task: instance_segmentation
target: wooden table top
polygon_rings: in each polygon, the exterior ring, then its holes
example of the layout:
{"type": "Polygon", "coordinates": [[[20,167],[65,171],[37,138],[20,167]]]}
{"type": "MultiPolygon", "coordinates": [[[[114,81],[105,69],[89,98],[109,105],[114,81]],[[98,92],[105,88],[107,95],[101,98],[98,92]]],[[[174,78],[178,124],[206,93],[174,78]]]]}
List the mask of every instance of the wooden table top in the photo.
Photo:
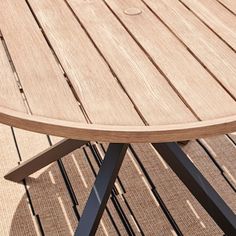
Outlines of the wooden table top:
{"type": "Polygon", "coordinates": [[[116,142],[163,142],[190,139],[236,131],[236,1],[225,0],[75,0],[0,0],[0,29],[1,33],[0,50],[0,122],[9,125],[37,132],[77,139],[116,142]]]}

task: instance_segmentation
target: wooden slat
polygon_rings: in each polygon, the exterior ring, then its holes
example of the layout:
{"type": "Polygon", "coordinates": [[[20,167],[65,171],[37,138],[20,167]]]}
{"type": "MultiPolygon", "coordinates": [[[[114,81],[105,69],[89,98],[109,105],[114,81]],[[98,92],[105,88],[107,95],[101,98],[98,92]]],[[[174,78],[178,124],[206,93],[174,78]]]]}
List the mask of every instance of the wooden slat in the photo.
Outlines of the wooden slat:
{"type": "MultiPolygon", "coordinates": [[[[1,156],[0,161],[1,165],[0,172],[0,199],[1,203],[0,210],[0,216],[1,220],[0,227],[0,235],[40,235],[38,223],[30,208],[29,200],[26,194],[26,191],[24,186],[5,180],[3,177],[9,170],[17,165],[20,160],[12,132],[10,127],[0,125],[0,140],[1,144],[0,149],[1,156]]],[[[19,90],[5,50],[3,44],[2,40],[0,40],[0,89],[1,90],[0,97],[0,102],[1,106],[5,106],[17,111],[26,112],[22,97],[19,90]]]]}
{"type": "MultiPolygon", "coordinates": [[[[232,185],[236,190],[236,163],[235,159],[236,153],[236,148],[234,143],[226,136],[215,136],[217,137],[213,137],[205,139],[201,139],[200,141],[212,157],[214,161],[218,164],[220,169],[221,169],[222,173],[232,185]]],[[[236,137],[232,133],[230,136],[232,139],[236,137]]],[[[235,210],[236,212],[236,208],[235,206],[235,210]]],[[[235,201],[236,203],[236,198],[235,201]]]]}
{"type": "MultiPolygon", "coordinates": [[[[72,205],[61,175],[59,169],[54,164],[49,169],[45,168],[34,174],[32,178],[25,180],[28,187],[28,191],[34,212],[41,221],[43,230],[45,234],[53,235],[57,233],[64,235],[72,235],[77,224],[76,218],[72,209],[72,205]],[[52,178],[54,179],[55,183],[52,183],[52,178]],[[66,214],[64,211],[61,207],[65,208],[66,214]],[[63,189],[63,193],[59,192],[63,189]],[[43,210],[42,206],[46,206],[43,210]],[[67,221],[68,217],[69,223],[67,221]]],[[[8,181],[2,179],[1,184],[4,188],[1,189],[2,202],[6,202],[6,204],[2,204],[2,208],[0,212],[4,214],[4,224],[9,225],[0,234],[7,235],[13,234],[16,235],[40,235],[38,223],[35,216],[31,213],[25,189],[23,185],[15,184],[15,185],[8,181]],[[10,206],[5,200],[11,199],[10,206]],[[11,189],[15,189],[13,194],[11,189]],[[7,233],[10,229],[11,233],[7,233]]],[[[16,84],[16,80],[1,42],[0,43],[0,79],[5,82],[1,84],[0,102],[4,107],[4,104],[15,110],[26,112],[22,97],[16,84]]],[[[22,130],[14,129],[16,140],[22,160],[26,160],[49,146],[48,140],[46,136],[27,132],[22,130]]],[[[3,177],[9,170],[17,165],[20,159],[17,152],[10,127],[4,127],[0,131],[2,140],[1,143],[4,148],[1,152],[1,161],[4,167],[2,175],[3,177]]]]}
{"type": "MultiPolygon", "coordinates": [[[[95,179],[95,176],[94,176],[84,152],[83,149],[80,149],[67,156],[63,160],[64,165],[68,173],[68,176],[75,193],[76,197],[78,201],[78,209],[81,216],[89,194],[95,179]]],[[[110,219],[106,210],[105,210],[98,229],[96,235],[116,235],[117,233],[110,219]]],[[[110,211],[113,207],[109,199],[107,206],[110,211]]],[[[113,215],[113,217],[118,226],[120,224],[119,219],[113,215]]],[[[120,229],[123,234],[125,233],[124,229],[122,226],[120,229]]]]}
{"type": "MultiPolygon", "coordinates": [[[[68,178],[70,182],[78,203],[75,207],[77,207],[79,213],[81,216],[92,186],[94,182],[95,178],[90,167],[86,156],[83,148],[81,148],[64,157],[62,161],[68,175],[68,178]]],[[[113,226],[106,210],[104,213],[98,229],[96,235],[110,235],[116,234],[115,228],[113,226]]],[[[110,201],[106,204],[111,212],[112,210],[114,219],[121,232],[125,230],[119,227],[120,223],[118,218],[115,215],[114,210],[112,206],[110,201]]],[[[50,138],[53,144],[57,143],[62,139],[54,136],[50,138]]]]}
{"type": "MultiPolygon", "coordinates": [[[[158,1],[152,0],[144,0],[151,8],[155,12],[157,16],[161,18],[165,23],[187,46],[198,58],[217,78],[234,97],[236,97],[236,85],[235,81],[236,67],[236,53],[232,50],[217,36],[206,26],[190,11],[178,0],[162,0],[158,1]]],[[[221,93],[216,93],[219,98],[221,93]]],[[[235,112],[235,107],[230,109],[235,112]]],[[[210,85],[211,92],[214,93],[210,85]]],[[[221,107],[217,101],[219,107],[221,107]]]]}
{"type": "Polygon", "coordinates": [[[128,97],[118,83],[116,79],[111,73],[109,68],[85,33],[68,8],[63,0],[58,0],[56,4],[54,0],[48,0],[34,1],[29,1],[35,13],[54,49],[60,61],[76,91],[92,123],[105,124],[131,124],[142,124],[141,120],[128,97]]]}
{"type": "Polygon", "coordinates": [[[236,2],[231,0],[216,0],[221,3],[231,11],[235,14],[236,14],[236,2]]]}
{"type": "MultiPolygon", "coordinates": [[[[188,144],[184,146],[183,145],[183,149],[188,155],[193,162],[194,164],[200,171],[217,192],[224,200],[227,203],[234,213],[236,212],[236,196],[235,192],[227,182],[221,172],[210,158],[208,154],[197,142],[192,141],[188,144]]],[[[217,145],[217,142],[214,141],[216,137],[213,137],[211,141],[211,144],[217,145]]],[[[221,140],[220,144],[223,146],[227,147],[227,141],[225,145],[221,140]]],[[[219,150],[215,149],[212,150],[215,150],[219,154],[219,150]]],[[[227,159],[226,152],[224,158],[227,159]]],[[[211,138],[210,138],[206,140],[210,140],[211,138]]],[[[221,136],[222,138],[225,136],[221,136]]],[[[230,141],[228,141],[229,143],[230,145],[230,141]]],[[[233,161],[232,164],[234,163],[233,161]]]]}
{"type": "Polygon", "coordinates": [[[1,156],[0,161],[0,199],[1,202],[0,207],[0,216],[1,220],[0,225],[0,235],[39,235],[39,231],[35,216],[31,212],[28,200],[24,186],[5,180],[3,177],[7,171],[17,165],[19,161],[19,158],[11,130],[11,128],[0,124],[0,140],[1,144],[0,149],[1,156]]]}
{"type": "MultiPolygon", "coordinates": [[[[180,96],[184,97],[195,112],[200,118],[208,121],[196,123],[186,123],[167,126],[163,125],[150,127],[144,127],[132,104],[110,72],[108,67],[91,42],[86,34],[69,9],[64,1],[60,1],[56,4],[50,0],[39,1],[40,6],[45,4],[45,9],[38,12],[37,16],[48,33],[51,42],[60,58],[66,58],[71,60],[62,59],[69,71],[69,65],[74,65],[70,71],[71,75],[75,72],[79,82],[83,81],[83,86],[89,88],[88,83],[93,89],[93,94],[83,96],[92,98],[89,103],[93,114],[101,123],[114,124],[118,126],[86,125],[84,119],[82,124],[76,122],[72,123],[65,120],[78,120],[78,114],[82,115],[78,107],[74,102],[71,90],[68,87],[49,48],[44,39],[25,1],[8,0],[1,3],[1,9],[0,22],[3,34],[20,79],[28,83],[32,96],[28,96],[29,90],[24,87],[26,96],[33,114],[37,113],[43,107],[45,114],[41,113],[41,118],[34,115],[30,117],[1,107],[1,122],[30,130],[73,138],[92,139],[104,141],[126,142],[165,141],[175,141],[181,139],[192,138],[219,133],[233,132],[235,128],[235,118],[229,116],[235,113],[235,102],[191,55],[184,46],[140,1],[109,2],[116,11],[120,18],[134,34],[136,40],[142,43],[144,48],[153,58],[149,58],[167,75],[172,84],[181,92],[180,96]],[[52,76],[47,81],[57,81],[63,91],[52,86],[45,84],[45,77],[49,71],[52,76]],[[126,15],[133,12],[128,8],[135,5],[143,11],[138,15],[126,15]],[[101,99],[96,96],[100,85],[106,83],[106,87],[101,99]],[[72,99],[77,113],[68,108],[68,100],[72,99]],[[98,102],[112,104],[112,108],[97,106],[98,102]],[[83,70],[82,79],[77,67],[78,60],[83,70]],[[87,57],[86,61],[77,59],[81,54],[87,57]],[[53,116],[57,119],[47,119],[42,116],[53,116]],[[47,101],[47,105],[39,102],[41,98],[47,101]],[[49,98],[49,89],[54,94],[53,98],[49,98]],[[92,68],[88,62],[95,61],[92,68]],[[30,78],[32,74],[36,75],[35,80],[30,78]],[[213,119],[218,117],[224,117],[218,121],[213,119]],[[15,37],[15,32],[19,33],[20,37],[15,37]],[[104,73],[109,77],[101,78],[104,73]],[[84,55],[84,48],[88,49],[84,55]],[[53,77],[59,73],[59,77],[53,77]],[[85,78],[85,74],[91,76],[85,78]],[[81,44],[76,43],[78,39],[81,44]],[[119,87],[114,89],[113,85],[119,87]],[[95,78],[100,80],[95,82],[95,78]],[[108,93],[112,97],[107,97],[108,93]]],[[[201,30],[203,26],[208,32],[212,32],[199,20],[191,12],[187,11],[198,23],[201,30]]],[[[115,28],[117,33],[125,32],[125,37],[129,37],[123,28],[115,28]]],[[[221,70],[225,77],[229,75],[234,69],[226,71],[221,70]]],[[[112,21],[116,27],[120,26],[113,16],[112,21]]],[[[226,48],[230,50],[216,35],[212,33],[226,48]]],[[[142,52],[135,46],[131,46],[136,50],[142,52]]],[[[187,36],[191,36],[190,32],[185,32],[187,36]]],[[[179,3],[182,8],[186,10],[183,5],[179,3]]],[[[156,3],[161,5],[161,0],[156,3]]],[[[176,108],[172,112],[176,114],[176,108]]],[[[231,73],[231,83],[233,77],[231,73]]],[[[92,1],[91,4],[97,3],[92,1]]]]}
{"type": "Polygon", "coordinates": [[[23,104],[23,99],[18,88],[16,81],[8,59],[7,54],[4,48],[2,40],[0,40],[0,82],[1,80],[0,87],[0,106],[10,108],[14,110],[19,111],[25,112],[24,103],[23,104]]]}
{"type": "MultiPolygon", "coordinates": [[[[73,235],[78,222],[76,218],[72,207],[72,203],[61,174],[56,162],[40,170],[32,175],[26,179],[26,182],[31,199],[32,205],[36,214],[39,216],[43,231],[45,235],[73,235]]],[[[15,130],[16,139],[23,162],[24,161],[44,150],[50,145],[46,136],[17,129],[15,130]]]]}
{"type": "MultiPolygon", "coordinates": [[[[125,192],[120,194],[120,203],[124,199],[126,200],[130,207],[138,224],[144,235],[151,235],[155,231],[158,235],[162,233],[164,235],[171,235],[174,231],[170,223],[165,216],[163,211],[159,204],[159,203],[153,194],[147,180],[139,168],[132,155],[129,149],[125,157],[120,171],[118,175],[123,187],[125,192]]],[[[105,144],[105,148],[107,149],[107,145],[105,144]]],[[[105,155],[101,152],[100,150],[101,155],[105,155]]]]}
{"type": "MultiPolygon", "coordinates": [[[[189,191],[186,187],[164,161],[157,153],[149,144],[139,144],[137,145],[132,145],[138,157],[152,181],[162,199],[166,205],[170,213],[176,222],[180,229],[183,235],[211,235],[222,236],[222,232],[219,228],[207,213],[197,201],[189,191]]],[[[194,154],[196,159],[200,159],[200,156],[193,153],[190,154],[194,154]]],[[[205,155],[206,161],[209,156],[205,155]]]]}
{"type": "MultiPolygon", "coordinates": [[[[141,1],[132,0],[130,1],[124,1],[119,0],[115,1],[106,1],[115,13],[139,42],[167,76],[171,82],[185,99],[201,119],[210,119],[216,117],[220,117],[235,114],[236,110],[236,104],[233,99],[229,96],[215,80],[200,64],[177,39],[147,8],[141,1]],[[142,10],[142,14],[131,16],[124,13],[123,11],[132,7],[142,10]],[[209,88],[212,91],[209,93],[209,88]]],[[[153,1],[154,7],[160,5],[162,1],[153,1]]],[[[235,80],[231,78],[232,86],[236,86],[235,80]]],[[[191,40],[194,40],[192,36],[194,32],[191,32],[191,40]]],[[[164,14],[167,10],[161,9],[164,14]]],[[[171,17],[169,20],[174,21],[171,17]]]]}
{"type": "Polygon", "coordinates": [[[131,207],[125,199],[124,201],[124,197],[122,195],[118,195],[116,196],[119,204],[126,217],[129,224],[133,231],[135,236],[137,235],[138,236],[144,235],[142,230],[139,224],[139,222],[137,222],[136,216],[134,214],[131,208],[129,207],[131,207]]]}
{"type": "Polygon", "coordinates": [[[232,14],[224,7],[218,2],[214,0],[194,0],[196,1],[188,0],[182,0],[183,4],[184,3],[199,17],[214,31],[231,46],[236,50],[236,19],[234,15],[232,14]]]}
{"type": "Polygon", "coordinates": [[[84,117],[73,95],[56,62],[54,57],[44,39],[30,11],[27,6],[25,1],[12,0],[0,1],[0,27],[19,77],[28,102],[34,114],[61,119],[64,119],[76,121],[84,121],[84,117]]]}
{"type": "Polygon", "coordinates": [[[143,51],[139,47],[128,33],[116,19],[102,1],[94,1],[90,2],[86,1],[68,1],[82,23],[114,71],[139,110],[149,124],[159,124],[176,123],[193,121],[194,117],[170,86],[165,79],[150,61],[143,51]],[[175,113],[173,113],[173,109],[175,109],[175,113]]]}

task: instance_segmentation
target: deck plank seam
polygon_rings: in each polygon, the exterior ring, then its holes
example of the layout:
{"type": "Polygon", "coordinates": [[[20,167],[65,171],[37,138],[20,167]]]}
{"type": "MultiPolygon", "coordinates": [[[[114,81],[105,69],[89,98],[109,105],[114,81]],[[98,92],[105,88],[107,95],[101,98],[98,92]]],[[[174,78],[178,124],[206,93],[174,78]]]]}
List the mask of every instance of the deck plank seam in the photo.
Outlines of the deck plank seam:
{"type": "MultiPolygon", "coordinates": [[[[31,109],[27,100],[27,98],[24,92],[24,90],[21,84],[20,79],[16,70],[16,68],[12,59],[3,35],[1,31],[0,32],[1,38],[1,42],[2,42],[12,70],[15,76],[14,77],[16,80],[17,85],[24,103],[27,113],[32,115],[32,113],[31,109]]],[[[36,217],[36,221],[41,234],[44,235],[43,228],[42,224],[40,220],[40,216],[37,214],[35,212],[30,194],[29,190],[28,192],[27,184],[26,180],[23,180],[23,184],[25,188],[27,197],[31,211],[34,217],[36,217]]],[[[20,152],[15,135],[14,130],[14,128],[12,128],[12,132],[19,157],[21,162],[22,160],[20,152]]],[[[59,168],[59,170],[62,176],[66,187],[70,196],[71,196],[71,193],[68,187],[67,183],[65,179],[65,172],[63,175],[61,168],[59,168]]],[[[77,218],[79,217],[77,210],[77,209],[73,204],[74,203],[72,198],[71,197],[72,202],[72,207],[77,218]]],[[[51,141],[48,139],[50,145],[52,145],[51,141]]],[[[59,162],[58,165],[60,166],[59,162]]]]}
{"type": "MultiPolygon", "coordinates": [[[[28,189],[26,180],[24,179],[22,182],[23,186],[24,186],[26,198],[28,202],[31,214],[32,214],[32,217],[35,217],[35,220],[40,233],[43,236],[45,235],[41,221],[40,217],[35,211],[32,200],[30,193],[28,189]]],[[[11,127],[12,134],[14,141],[17,152],[19,159],[19,164],[22,160],[22,159],[19,147],[17,141],[14,129],[15,128],[11,127]]]]}
{"type": "MultiPolygon", "coordinates": [[[[233,175],[229,172],[230,173],[226,173],[226,175],[231,175],[229,176],[231,181],[230,182],[236,191],[236,182],[234,176],[231,176],[233,175]]],[[[236,144],[235,140],[231,137],[231,134],[227,134],[226,137],[229,142],[233,144],[232,145],[236,148],[236,144]]]]}
{"type": "MultiPolygon", "coordinates": [[[[132,228],[132,226],[129,221],[127,216],[125,215],[121,205],[120,204],[118,198],[119,191],[117,189],[115,185],[112,190],[111,196],[110,197],[115,207],[118,212],[118,213],[122,218],[122,222],[126,224],[127,225],[124,225],[126,229],[130,230],[126,232],[130,233],[128,234],[131,235],[135,235],[134,231],[132,228]]],[[[99,168],[101,166],[102,162],[102,157],[97,149],[98,148],[94,145],[89,145],[90,149],[92,152],[95,160],[99,168]]],[[[135,218],[135,217],[130,211],[129,214],[133,216],[134,220],[135,218]]],[[[143,234],[141,227],[139,227],[141,234],[143,234]]],[[[124,197],[123,194],[122,197],[124,197]]],[[[126,206],[128,207],[127,204],[126,206]]],[[[119,179],[119,176],[118,177],[119,179]]]]}
{"type": "Polygon", "coordinates": [[[178,236],[183,236],[183,234],[180,228],[168,209],[168,208],[158,192],[157,188],[146,170],[137,154],[134,149],[133,146],[134,145],[129,145],[129,148],[137,162],[143,174],[151,187],[151,191],[152,191],[164,214],[178,236]]]}
{"type": "Polygon", "coordinates": [[[141,0],[152,13],[153,14],[154,14],[156,18],[160,20],[164,25],[178,40],[188,51],[197,61],[211,76],[212,78],[213,79],[219,84],[234,101],[236,101],[236,96],[233,95],[226,87],[209,68],[204,64],[201,60],[190,48],[187,44],[183,42],[179,36],[174,32],[162,18],[158,15],[157,14],[149,5],[150,4],[147,4],[145,0],[141,0]]]}
{"type": "Polygon", "coordinates": [[[203,20],[194,10],[181,0],[178,0],[181,4],[185,6],[193,15],[197,18],[211,31],[227,45],[232,51],[236,53],[236,50],[232,47],[234,46],[229,45],[231,44],[229,43],[222,37],[213,29],[208,25],[208,23],[203,20]]]}
{"type": "Polygon", "coordinates": [[[137,226],[135,226],[139,229],[138,230],[142,236],[146,236],[145,235],[140,224],[137,219],[137,218],[134,213],[130,205],[127,200],[126,196],[123,194],[121,195],[123,200],[124,200],[124,202],[128,209],[130,213],[130,214],[132,217],[134,221],[137,226]]]}
{"type": "MultiPolygon", "coordinates": [[[[116,209],[118,216],[119,214],[120,219],[123,224],[125,229],[129,236],[130,235],[134,235],[131,227],[128,223],[127,225],[127,219],[125,219],[125,215],[120,206],[118,206],[117,202],[118,202],[116,198],[110,197],[111,200],[113,205],[114,205],[115,211],[116,209]]],[[[97,174],[91,161],[87,152],[85,148],[83,148],[84,153],[88,162],[90,168],[94,176],[95,178],[97,174]]],[[[108,212],[109,218],[112,218],[112,216],[107,206],[105,209],[106,212],[108,212]]],[[[90,149],[97,164],[98,167],[99,165],[98,161],[95,156],[95,155],[91,149],[90,149]]],[[[115,227],[115,229],[119,234],[117,226],[115,227]]],[[[114,226],[114,222],[112,219],[111,221],[113,224],[114,226]]],[[[90,145],[86,146],[89,148],[90,148],[90,145]]],[[[111,194],[113,194],[112,192],[111,194]]]]}
{"type": "MultiPolygon", "coordinates": [[[[73,210],[75,215],[78,221],[80,219],[80,215],[77,208],[78,204],[78,201],[75,194],[69,179],[68,176],[67,172],[63,163],[62,159],[58,160],[57,161],[58,169],[64,181],[64,183],[70,197],[73,210]]],[[[47,135],[48,142],[51,147],[53,144],[49,135],[47,135]]],[[[67,157],[66,157],[64,158],[69,158],[67,157]]]]}
{"type": "Polygon", "coordinates": [[[230,187],[231,187],[234,192],[236,192],[236,190],[234,186],[232,184],[228,178],[225,174],[225,172],[222,168],[221,166],[214,157],[208,149],[200,139],[196,140],[197,142],[201,147],[204,151],[209,157],[212,162],[216,166],[219,171],[221,175],[225,180],[230,187]]]}
{"type": "Polygon", "coordinates": [[[229,141],[236,147],[236,142],[231,138],[229,134],[226,135],[226,136],[229,141]]]}

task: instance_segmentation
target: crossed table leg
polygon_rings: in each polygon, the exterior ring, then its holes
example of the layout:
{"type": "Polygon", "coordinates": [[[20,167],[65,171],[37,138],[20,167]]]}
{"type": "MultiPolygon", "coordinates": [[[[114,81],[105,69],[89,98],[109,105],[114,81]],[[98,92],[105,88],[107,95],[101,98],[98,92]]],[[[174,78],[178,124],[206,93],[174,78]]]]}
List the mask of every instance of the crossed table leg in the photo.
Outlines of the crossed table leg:
{"type": "MultiPolygon", "coordinates": [[[[151,145],[161,154],[163,158],[186,186],[214,220],[226,235],[236,235],[236,216],[223,200],[193,164],[186,155],[176,143],[156,143],[151,145]]],[[[82,215],[79,225],[75,233],[76,236],[90,236],[94,235],[98,226],[115,181],[127,150],[129,144],[110,144],[107,151],[104,159],[82,215]]],[[[65,139],[20,165],[9,172],[5,177],[6,179],[18,182],[22,180],[29,175],[49,164],[61,158],[76,149],[89,142],[67,139],[65,139]]]]}

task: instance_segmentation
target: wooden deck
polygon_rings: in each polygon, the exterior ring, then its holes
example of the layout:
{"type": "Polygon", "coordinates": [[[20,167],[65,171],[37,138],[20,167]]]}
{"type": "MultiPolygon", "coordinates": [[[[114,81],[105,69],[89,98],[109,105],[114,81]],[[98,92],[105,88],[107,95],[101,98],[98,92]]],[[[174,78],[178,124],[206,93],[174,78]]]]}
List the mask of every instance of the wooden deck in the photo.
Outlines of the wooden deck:
{"type": "MultiPolygon", "coordinates": [[[[49,146],[51,142],[57,142],[59,138],[45,136],[1,125],[0,130],[1,147],[0,170],[0,204],[0,235],[24,236],[33,235],[72,235],[78,222],[102,157],[107,145],[94,143],[63,158],[62,162],[56,163],[36,173],[21,184],[10,182],[3,179],[4,174],[22,160],[25,160],[49,146]]],[[[124,162],[114,189],[96,235],[182,235],[224,235],[186,188],[149,144],[133,144],[130,148],[124,162]]],[[[226,135],[189,142],[183,148],[189,157],[234,211],[236,213],[236,158],[236,150],[235,145],[236,135],[226,135]]]]}

